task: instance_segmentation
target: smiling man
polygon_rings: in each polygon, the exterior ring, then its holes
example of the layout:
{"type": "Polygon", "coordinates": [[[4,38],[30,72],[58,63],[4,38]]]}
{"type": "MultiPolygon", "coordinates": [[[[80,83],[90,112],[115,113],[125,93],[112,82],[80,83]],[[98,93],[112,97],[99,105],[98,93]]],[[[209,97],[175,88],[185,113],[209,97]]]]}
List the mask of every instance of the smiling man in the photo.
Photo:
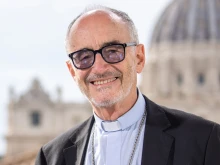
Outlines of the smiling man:
{"type": "Polygon", "coordinates": [[[74,68],[70,60],[68,64],[69,69],[74,79],[82,91],[90,101],[94,109],[94,111],[100,118],[111,121],[115,120],[120,116],[127,112],[134,104],[137,98],[137,91],[136,87],[137,81],[137,73],[141,72],[144,66],[145,59],[144,48],[143,44],[138,44],[137,34],[132,32],[133,30],[128,28],[128,22],[123,21],[119,16],[109,11],[94,10],[84,14],[78,19],[74,23],[69,30],[67,37],[67,51],[75,67],[74,68]]]}
{"type": "Polygon", "coordinates": [[[70,59],[67,63],[70,73],[82,92],[88,99],[92,106],[93,110],[93,116],[76,128],[74,128],[61,135],[42,147],[36,160],[36,165],[77,165],[81,164],[90,165],[139,165],[143,164],[150,165],[216,165],[220,164],[220,126],[217,124],[193,115],[159,106],[148,99],[143,95],[137,87],[137,73],[141,73],[145,63],[145,58],[144,45],[139,43],[136,29],[133,22],[126,13],[100,5],[82,12],[69,26],[66,39],[66,48],[70,59]]]}

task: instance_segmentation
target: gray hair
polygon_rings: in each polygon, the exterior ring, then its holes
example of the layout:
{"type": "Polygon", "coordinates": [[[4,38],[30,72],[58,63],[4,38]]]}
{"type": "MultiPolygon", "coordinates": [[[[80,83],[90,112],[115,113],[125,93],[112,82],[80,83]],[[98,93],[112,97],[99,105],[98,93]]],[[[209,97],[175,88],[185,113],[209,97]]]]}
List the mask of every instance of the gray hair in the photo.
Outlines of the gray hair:
{"type": "Polygon", "coordinates": [[[128,30],[129,28],[130,34],[131,36],[135,43],[136,41],[137,45],[139,42],[138,33],[133,21],[132,20],[128,15],[128,14],[122,11],[118,10],[108,7],[100,5],[92,5],[94,6],[89,6],[85,8],[83,12],[80,14],[69,24],[66,36],[66,44],[68,41],[68,39],[71,28],[78,18],[82,16],[84,14],[90,11],[94,10],[98,10],[101,9],[99,10],[109,11],[115,14],[119,17],[128,25],[128,30]]]}

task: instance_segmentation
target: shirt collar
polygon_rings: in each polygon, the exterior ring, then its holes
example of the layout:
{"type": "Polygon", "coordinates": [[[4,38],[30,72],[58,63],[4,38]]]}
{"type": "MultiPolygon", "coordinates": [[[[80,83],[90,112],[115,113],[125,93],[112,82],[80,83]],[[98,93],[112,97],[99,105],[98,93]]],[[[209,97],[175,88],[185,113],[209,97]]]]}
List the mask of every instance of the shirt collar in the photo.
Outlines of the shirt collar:
{"type": "Polygon", "coordinates": [[[127,112],[116,120],[114,121],[105,121],[101,119],[93,112],[96,124],[97,125],[99,129],[103,130],[105,132],[113,132],[123,130],[129,127],[135,123],[139,120],[140,120],[144,113],[145,109],[145,101],[143,96],[139,90],[138,91],[138,98],[136,102],[132,108],[127,112]]]}

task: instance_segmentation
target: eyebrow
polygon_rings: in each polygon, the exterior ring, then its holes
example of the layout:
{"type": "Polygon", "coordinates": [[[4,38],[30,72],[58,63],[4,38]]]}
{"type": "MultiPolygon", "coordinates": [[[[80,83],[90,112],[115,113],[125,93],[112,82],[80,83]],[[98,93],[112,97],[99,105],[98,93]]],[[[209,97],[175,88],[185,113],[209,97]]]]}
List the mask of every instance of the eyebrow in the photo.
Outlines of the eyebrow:
{"type": "Polygon", "coordinates": [[[111,40],[113,41],[104,42],[100,47],[100,48],[113,44],[117,44],[122,43],[118,40],[111,40]]]}
{"type": "MultiPolygon", "coordinates": [[[[106,46],[113,44],[118,44],[122,43],[118,40],[113,40],[111,41],[105,42],[102,44],[101,45],[99,49],[100,49],[106,46]]],[[[93,50],[94,50],[94,49],[87,47],[85,47],[76,51],[73,52],[75,52],[88,49],[93,50]]]]}

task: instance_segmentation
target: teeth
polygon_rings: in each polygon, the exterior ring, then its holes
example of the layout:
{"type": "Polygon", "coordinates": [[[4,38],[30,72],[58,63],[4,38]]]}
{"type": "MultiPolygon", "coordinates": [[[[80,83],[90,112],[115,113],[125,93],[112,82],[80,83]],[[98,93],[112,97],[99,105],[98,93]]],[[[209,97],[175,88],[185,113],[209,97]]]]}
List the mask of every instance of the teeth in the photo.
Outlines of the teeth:
{"type": "Polygon", "coordinates": [[[94,85],[100,85],[108,83],[113,81],[117,79],[115,78],[113,78],[111,79],[99,81],[96,81],[95,80],[94,85]]]}

